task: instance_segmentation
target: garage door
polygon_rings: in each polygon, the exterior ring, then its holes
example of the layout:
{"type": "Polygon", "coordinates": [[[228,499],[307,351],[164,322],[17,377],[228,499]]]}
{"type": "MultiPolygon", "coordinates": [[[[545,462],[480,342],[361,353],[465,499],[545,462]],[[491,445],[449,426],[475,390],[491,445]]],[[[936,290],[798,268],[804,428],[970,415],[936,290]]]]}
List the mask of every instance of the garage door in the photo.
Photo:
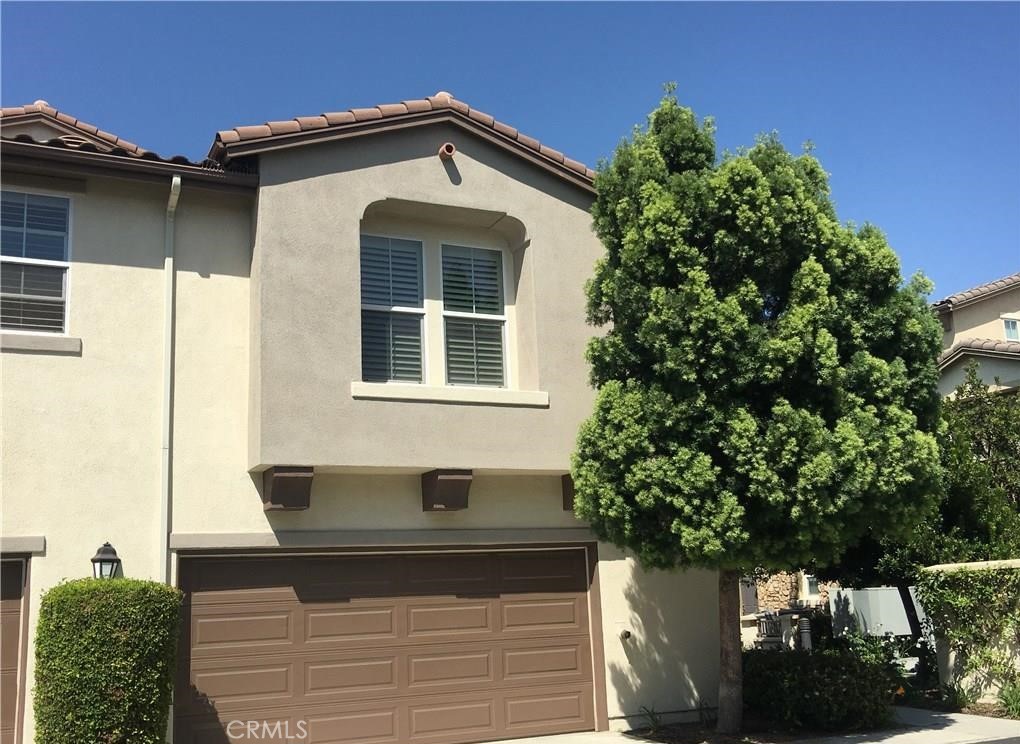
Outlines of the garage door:
{"type": "Polygon", "coordinates": [[[322,744],[329,742],[449,744],[594,729],[592,667],[588,611],[588,569],[584,549],[565,550],[181,559],[181,585],[186,593],[186,616],[175,706],[175,739],[178,744],[206,744],[233,741],[298,741],[322,744]]]}
{"type": "Polygon", "coordinates": [[[25,572],[25,561],[19,560],[0,560],[0,744],[13,744],[16,740],[20,683],[21,638],[25,572]]]}

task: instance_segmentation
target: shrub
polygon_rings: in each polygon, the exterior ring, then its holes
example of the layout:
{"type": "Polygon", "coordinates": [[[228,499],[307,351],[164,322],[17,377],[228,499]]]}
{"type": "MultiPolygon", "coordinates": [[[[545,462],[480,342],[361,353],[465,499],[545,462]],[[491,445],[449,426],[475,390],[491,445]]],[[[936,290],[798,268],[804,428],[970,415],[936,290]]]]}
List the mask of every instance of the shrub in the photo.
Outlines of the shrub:
{"type": "Polygon", "coordinates": [[[926,614],[926,630],[937,639],[943,639],[958,657],[950,684],[966,685],[975,697],[985,688],[1020,683],[1020,671],[1009,647],[1020,648],[1020,568],[985,569],[965,568],[952,571],[923,571],[918,578],[917,592],[926,614]]]}
{"type": "Polygon", "coordinates": [[[43,595],[37,628],[34,706],[37,744],[160,744],[164,743],[173,684],[181,600],[179,590],[159,583],[130,579],[82,579],[59,584],[43,595]]]}
{"type": "Polygon", "coordinates": [[[1010,717],[1020,719],[1020,682],[1015,682],[1004,685],[1000,690],[998,696],[998,700],[1006,712],[1010,717]]]}
{"type": "Polygon", "coordinates": [[[889,664],[884,654],[871,654],[865,659],[848,649],[830,648],[817,652],[751,650],[744,653],[744,699],[747,709],[768,721],[786,728],[847,730],[873,728],[888,723],[891,713],[891,703],[899,685],[896,668],[889,664]]]}

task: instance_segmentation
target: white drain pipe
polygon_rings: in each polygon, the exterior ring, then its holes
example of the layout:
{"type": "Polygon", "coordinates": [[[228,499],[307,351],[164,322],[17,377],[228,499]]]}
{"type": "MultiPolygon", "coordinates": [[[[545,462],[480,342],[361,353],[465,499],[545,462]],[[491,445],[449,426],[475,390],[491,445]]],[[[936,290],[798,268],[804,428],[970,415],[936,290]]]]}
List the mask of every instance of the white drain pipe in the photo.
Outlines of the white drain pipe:
{"type": "Polygon", "coordinates": [[[182,186],[180,176],[175,174],[172,178],[166,211],[164,245],[164,318],[163,341],[162,417],[161,482],[161,517],[159,541],[160,569],[160,581],[170,584],[171,555],[169,547],[172,507],[172,499],[173,375],[174,355],[175,289],[174,243],[175,217],[182,186]]]}

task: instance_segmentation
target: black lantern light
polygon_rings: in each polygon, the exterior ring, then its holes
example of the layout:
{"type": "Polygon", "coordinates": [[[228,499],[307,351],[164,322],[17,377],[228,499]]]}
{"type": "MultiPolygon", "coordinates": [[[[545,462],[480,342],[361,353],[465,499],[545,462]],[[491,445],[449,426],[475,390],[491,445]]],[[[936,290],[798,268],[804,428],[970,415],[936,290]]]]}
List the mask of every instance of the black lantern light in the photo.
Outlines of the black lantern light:
{"type": "Polygon", "coordinates": [[[106,579],[115,577],[117,572],[118,566],[122,563],[116,551],[109,542],[105,542],[97,551],[94,557],[91,559],[93,566],[94,577],[98,579],[102,578],[106,579]]]}

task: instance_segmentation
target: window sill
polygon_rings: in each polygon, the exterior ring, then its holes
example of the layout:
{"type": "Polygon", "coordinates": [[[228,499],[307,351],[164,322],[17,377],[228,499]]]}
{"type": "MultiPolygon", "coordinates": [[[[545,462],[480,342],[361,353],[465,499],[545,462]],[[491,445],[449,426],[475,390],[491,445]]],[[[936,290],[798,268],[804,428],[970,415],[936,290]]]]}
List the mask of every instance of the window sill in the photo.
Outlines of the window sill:
{"type": "Polygon", "coordinates": [[[447,386],[431,386],[412,384],[390,383],[373,383],[355,381],[351,382],[351,396],[356,399],[416,401],[422,402],[472,404],[517,407],[549,408],[549,396],[547,392],[539,391],[521,391],[498,388],[447,386]]]}
{"type": "Polygon", "coordinates": [[[82,352],[82,338],[60,335],[13,333],[0,333],[0,351],[7,352],[18,352],[45,353],[80,356],[82,352]]]}

